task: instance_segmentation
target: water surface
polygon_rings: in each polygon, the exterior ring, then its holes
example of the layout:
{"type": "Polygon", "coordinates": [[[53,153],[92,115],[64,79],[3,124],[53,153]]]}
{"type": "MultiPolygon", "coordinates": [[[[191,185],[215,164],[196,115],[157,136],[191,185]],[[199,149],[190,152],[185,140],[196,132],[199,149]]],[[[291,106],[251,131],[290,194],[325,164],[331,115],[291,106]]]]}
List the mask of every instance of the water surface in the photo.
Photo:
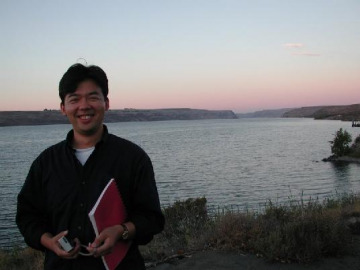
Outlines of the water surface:
{"type": "MultiPolygon", "coordinates": [[[[206,196],[210,208],[235,206],[241,209],[245,207],[257,208],[268,200],[281,202],[290,198],[322,198],[338,193],[358,192],[360,188],[360,164],[336,165],[320,161],[331,154],[329,141],[333,139],[336,131],[343,127],[355,137],[360,133],[360,128],[351,128],[350,122],[311,120],[313,119],[232,119],[228,120],[165,121],[155,122],[128,122],[107,124],[110,132],[135,142],[145,149],[153,161],[162,206],[168,205],[177,200],[206,196]]],[[[32,161],[47,147],[64,139],[71,125],[52,125],[48,126],[0,127],[0,195],[0,246],[10,246],[21,241],[14,219],[16,208],[16,197],[22,185],[32,161]]]]}

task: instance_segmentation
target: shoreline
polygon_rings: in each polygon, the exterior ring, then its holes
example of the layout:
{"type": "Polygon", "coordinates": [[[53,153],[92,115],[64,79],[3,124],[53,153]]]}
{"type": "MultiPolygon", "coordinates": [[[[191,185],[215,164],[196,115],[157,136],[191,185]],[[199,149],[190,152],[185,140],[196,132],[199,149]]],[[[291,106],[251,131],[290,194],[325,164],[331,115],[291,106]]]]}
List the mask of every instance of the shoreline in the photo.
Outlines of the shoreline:
{"type": "MultiPolygon", "coordinates": [[[[192,120],[215,119],[239,119],[234,112],[230,110],[215,110],[193,109],[183,108],[181,109],[163,109],[141,110],[134,109],[110,110],[105,113],[104,123],[127,122],[156,121],[179,120],[192,120]]],[[[11,126],[45,125],[60,124],[67,124],[69,123],[67,118],[61,114],[60,110],[45,110],[43,111],[0,111],[0,127],[11,126]]]]}
{"type": "Polygon", "coordinates": [[[327,158],[325,158],[321,161],[328,162],[335,162],[352,163],[360,163],[360,158],[352,157],[348,156],[334,157],[336,156],[331,156],[327,158]]]}

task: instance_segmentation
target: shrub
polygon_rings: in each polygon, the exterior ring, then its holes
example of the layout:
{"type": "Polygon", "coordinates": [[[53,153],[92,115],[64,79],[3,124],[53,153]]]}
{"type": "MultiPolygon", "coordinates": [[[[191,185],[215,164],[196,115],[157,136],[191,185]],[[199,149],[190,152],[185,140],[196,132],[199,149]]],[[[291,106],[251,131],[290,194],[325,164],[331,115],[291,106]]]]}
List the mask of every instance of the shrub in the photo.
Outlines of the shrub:
{"type": "Polygon", "coordinates": [[[215,217],[213,231],[210,235],[209,242],[211,247],[217,249],[235,251],[247,251],[254,252],[254,247],[251,243],[253,239],[257,238],[260,233],[262,228],[258,224],[255,213],[251,212],[243,213],[235,213],[228,211],[215,217]]]}
{"type": "Polygon", "coordinates": [[[341,244],[349,237],[349,232],[341,220],[339,213],[325,211],[324,207],[320,204],[316,202],[309,202],[307,205],[288,208],[284,206],[272,206],[269,212],[274,213],[279,209],[285,214],[282,216],[270,216],[266,214],[259,218],[263,228],[263,233],[254,241],[254,245],[257,251],[263,254],[267,258],[271,260],[292,261],[305,263],[313,261],[326,256],[335,256],[342,252],[341,244]]]}
{"type": "Polygon", "coordinates": [[[350,144],[352,140],[351,135],[347,131],[340,128],[336,133],[333,141],[330,141],[331,146],[331,150],[334,155],[339,157],[342,156],[346,155],[350,152],[350,148],[349,144],[350,144]]]}
{"type": "Polygon", "coordinates": [[[350,156],[360,158],[360,135],[358,135],[354,141],[350,148],[350,156]]]}
{"type": "Polygon", "coordinates": [[[207,234],[212,224],[212,222],[208,216],[206,204],[207,201],[205,197],[193,199],[191,198],[184,201],[177,201],[171,206],[167,207],[163,210],[166,222],[165,227],[162,233],[155,236],[153,240],[148,245],[141,247],[141,251],[146,260],[161,260],[172,255],[186,251],[190,251],[194,250],[203,249],[206,242],[207,234]]]}
{"type": "Polygon", "coordinates": [[[217,249],[249,251],[273,261],[294,262],[307,263],[318,260],[323,257],[334,256],[346,253],[351,239],[350,229],[345,224],[345,220],[343,214],[343,209],[351,204],[356,202],[355,197],[344,197],[344,199],[336,199],[326,200],[322,203],[317,200],[311,200],[306,203],[302,200],[299,202],[291,201],[283,205],[275,204],[270,201],[266,206],[264,212],[258,213],[226,213],[217,217],[212,235],[212,246],[217,249]]]}

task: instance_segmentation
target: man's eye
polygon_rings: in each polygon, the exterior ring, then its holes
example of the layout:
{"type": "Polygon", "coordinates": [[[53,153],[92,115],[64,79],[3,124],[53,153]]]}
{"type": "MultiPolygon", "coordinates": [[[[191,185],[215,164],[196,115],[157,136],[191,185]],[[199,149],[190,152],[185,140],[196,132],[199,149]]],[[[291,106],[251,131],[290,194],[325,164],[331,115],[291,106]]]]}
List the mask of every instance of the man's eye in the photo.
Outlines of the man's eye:
{"type": "Polygon", "coordinates": [[[71,98],[67,101],[72,104],[73,104],[77,102],[78,102],[78,98],[71,98]]]}
{"type": "Polygon", "coordinates": [[[101,98],[98,96],[92,96],[88,99],[90,100],[93,101],[97,101],[101,98]]]}

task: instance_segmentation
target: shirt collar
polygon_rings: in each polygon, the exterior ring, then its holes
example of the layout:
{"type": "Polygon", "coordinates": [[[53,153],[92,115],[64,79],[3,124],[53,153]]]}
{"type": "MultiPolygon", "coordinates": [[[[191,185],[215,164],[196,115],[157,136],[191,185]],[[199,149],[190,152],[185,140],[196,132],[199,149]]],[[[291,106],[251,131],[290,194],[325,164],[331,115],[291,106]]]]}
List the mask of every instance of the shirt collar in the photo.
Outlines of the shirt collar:
{"type": "MultiPolygon", "coordinates": [[[[102,136],[100,140],[95,146],[96,147],[104,142],[106,142],[108,137],[108,129],[106,125],[103,125],[103,132],[102,136]]],[[[74,134],[74,133],[73,129],[69,131],[66,137],[66,142],[67,146],[73,149],[72,145],[74,134]]]]}

